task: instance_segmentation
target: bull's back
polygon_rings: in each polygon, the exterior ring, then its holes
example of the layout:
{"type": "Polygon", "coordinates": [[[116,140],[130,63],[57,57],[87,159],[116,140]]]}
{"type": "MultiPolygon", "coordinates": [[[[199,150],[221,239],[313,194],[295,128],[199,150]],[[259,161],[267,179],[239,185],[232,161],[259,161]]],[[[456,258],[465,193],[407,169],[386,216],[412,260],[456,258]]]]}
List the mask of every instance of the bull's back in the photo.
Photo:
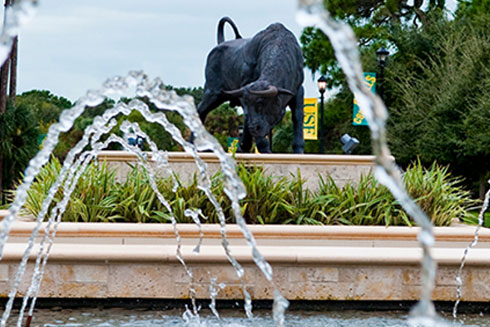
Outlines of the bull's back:
{"type": "MultiPolygon", "coordinates": [[[[247,59],[245,53],[247,44],[250,39],[237,39],[224,42],[214,47],[207,57],[206,69],[205,73],[206,77],[206,83],[210,85],[209,83],[217,83],[216,87],[220,89],[222,82],[235,84],[233,80],[239,81],[242,75],[243,66],[247,59]]],[[[229,85],[228,89],[231,87],[236,87],[236,85],[229,85]]]]}
{"type": "Polygon", "coordinates": [[[293,87],[299,87],[303,82],[303,58],[301,48],[294,34],[280,23],[275,23],[270,25],[265,29],[257,34],[251,41],[259,50],[260,56],[257,65],[259,70],[266,74],[274,74],[269,79],[275,80],[280,79],[284,80],[283,87],[289,84],[293,87]]]}

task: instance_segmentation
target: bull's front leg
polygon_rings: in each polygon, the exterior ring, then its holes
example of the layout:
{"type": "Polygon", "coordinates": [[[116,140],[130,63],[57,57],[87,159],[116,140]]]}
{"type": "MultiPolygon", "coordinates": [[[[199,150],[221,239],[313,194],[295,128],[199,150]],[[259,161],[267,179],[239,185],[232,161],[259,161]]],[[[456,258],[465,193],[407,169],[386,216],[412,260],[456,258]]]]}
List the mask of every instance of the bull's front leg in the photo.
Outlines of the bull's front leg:
{"type": "Polygon", "coordinates": [[[260,138],[256,138],[255,142],[258,150],[260,153],[271,153],[270,144],[269,140],[265,137],[259,137],[260,138]]]}
{"type": "Polygon", "coordinates": [[[237,151],[237,152],[244,153],[248,153],[250,150],[252,146],[252,136],[249,131],[246,124],[244,124],[243,132],[241,136],[240,135],[239,145],[237,151]]]}
{"type": "MultiPolygon", "coordinates": [[[[199,104],[197,110],[201,121],[204,126],[207,114],[225,101],[222,97],[220,97],[219,93],[210,90],[206,90],[203,95],[202,101],[199,104]]],[[[194,143],[194,137],[195,139],[194,133],[191,133],[189,142],[194,143]]]]}
{"type": "Polygon", "coordinates": [[[293,153],[304,153],[304,138],[303,133],[304,113],[303,106],[304,94],[304,90],[302,86],[301,86],[294,98],[290,101],[289,106],[292,110],[293,132],[293,153]]]}
{"type": "Polygon", "coordinates": [[[203,124],[204,124],[206,117],[210,111],[211,111],[216,108],[224,102],[225,102],[225,98],[221,97],[219,92],[214,91],[210,90],[206,90],[203,95],[202,101],[199,104],[197,110],[200,118],[203,124]]]}

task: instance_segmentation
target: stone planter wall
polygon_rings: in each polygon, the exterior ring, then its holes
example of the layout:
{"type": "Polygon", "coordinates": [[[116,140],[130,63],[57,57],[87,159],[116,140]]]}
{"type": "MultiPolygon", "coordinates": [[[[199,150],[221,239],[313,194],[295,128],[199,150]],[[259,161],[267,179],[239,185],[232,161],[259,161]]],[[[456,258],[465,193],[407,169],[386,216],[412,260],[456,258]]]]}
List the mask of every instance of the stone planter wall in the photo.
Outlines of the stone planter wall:
{"type": "MultiPolygon", "coordinates": [[[[400,227],[290,226],[249,226],[257,240],[261,252],[273,267],[275,283],[286,298],[297,300],[417,300],[420,293],[420,268],[421,251],[416,244],[417,228],[400,227]]],[[[71,298],[189,298],[190,279],[176,257],[176,244],[172,227],[164,224],[103,224],[61,223],[41,288],[40,297],[71,298]]],[[[209,287],[213,276],[226,285],[218,294],[219,299],[243,299],[241,284],[227,259],[221,246],[219,225],[204,225],[205,240],[198,255],[193,251],[200,235],[194,225],[179,225],[178,229],[183,241],[182,251],[185,261],[192,270],[198,298],[209,298],[209,287]]],[[[453,301],[456,296],[456,275],[464,249],[473,237],[474,228],[468,227],[435,228],[436,242],[433,254],[439,266],[433,300],[453,301]]],[[[463,275],[463,301],[490,301],[490,230],[482,229],[479,246],[470,251],[463,275]]],[[[272,288],[253,262],[249,247],[245,245],[237,226],[228,226],[227,231],[233,255],[245,268],[244,282],[253,299],[272,299],[272,288]]],[[[13,228],[0,265],[0,296],[7,296],[9,288],[34,223],[17,222],[13,228]]],[[[28,283],[25,279],[19,290],[19,297],[25,292],[28,283]]],[[[27,275],[32,273],[34,256],[32,256],[27,275]]]]}
{"type": "MultiPolygon", "coordinates": [[[[309,155],[287,154],[236,154],[235,160],[239,163],[244,163],[248,165],[263,166],[267,174],[279,177],[295,175],[300,171],[302,178],[306,180],[305,186],[310,189],[316,189],[318,184],[318,175],[327,176],[327,174],[332,177],[339,187],[350,181],[358,181],[361,175],[369,172],[372,168],[374,164],[374,156],[354,155],[309,155]]],[[[124,179],[130,169],[127,163],[135,163],[137,159],[135,155],[125,151],[101,151],[98,156],[98,160],[107,162],[109,166],[117,168],[117,179],[124,179]]],[[[182,180],[186,181],[190,181],[193,175],[197,170],[194,159],[191,155],[184,152],[169,152],[169,164],[172,171],[179,175],[182,180]]],[[[200,157],[205,161],[208,166],[208,171],[211,176],[217,172],[220,168],[219,160],[213,153],[200,153],[200,157]]],[[[168,176],[168,171],[159,171],[160,176],[168,176]]],[[[148,160],[152,162],[150,154],[148,160]]]]}

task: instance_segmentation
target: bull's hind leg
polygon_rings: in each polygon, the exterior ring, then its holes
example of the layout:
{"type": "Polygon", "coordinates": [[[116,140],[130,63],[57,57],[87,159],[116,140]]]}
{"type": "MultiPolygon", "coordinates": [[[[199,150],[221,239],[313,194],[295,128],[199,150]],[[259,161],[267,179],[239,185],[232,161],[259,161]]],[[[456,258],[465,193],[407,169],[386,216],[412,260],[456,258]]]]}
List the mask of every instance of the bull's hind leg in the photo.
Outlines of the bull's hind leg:
{"type": "Polygon", "coordinates": [[[293,153],[304,153],[304,142],[303,129],[304,115],[303,106],[304,90],[302,86],[301,86],[294,98],[288,104],[292,111],[293,131],[293,153]]]}

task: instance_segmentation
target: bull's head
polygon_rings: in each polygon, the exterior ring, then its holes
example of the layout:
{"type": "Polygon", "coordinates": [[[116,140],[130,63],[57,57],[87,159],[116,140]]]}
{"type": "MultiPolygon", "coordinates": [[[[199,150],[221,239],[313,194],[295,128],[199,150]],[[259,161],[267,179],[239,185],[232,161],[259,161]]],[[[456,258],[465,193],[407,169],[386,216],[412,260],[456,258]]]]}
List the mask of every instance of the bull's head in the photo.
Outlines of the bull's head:
{"type": "Polygon", "coordinates": [[[245,123],[252,136],[256,138],[266,136],[273,127],[278,124],[284,115],[286,105],[290,100],[294,93],[286,89],[277,87],[265,81],[256,81],[238,89],[229,91],[224,91],[225,94],[233,98],[238,98],[243,108],[245,116],[245,123]]]}

